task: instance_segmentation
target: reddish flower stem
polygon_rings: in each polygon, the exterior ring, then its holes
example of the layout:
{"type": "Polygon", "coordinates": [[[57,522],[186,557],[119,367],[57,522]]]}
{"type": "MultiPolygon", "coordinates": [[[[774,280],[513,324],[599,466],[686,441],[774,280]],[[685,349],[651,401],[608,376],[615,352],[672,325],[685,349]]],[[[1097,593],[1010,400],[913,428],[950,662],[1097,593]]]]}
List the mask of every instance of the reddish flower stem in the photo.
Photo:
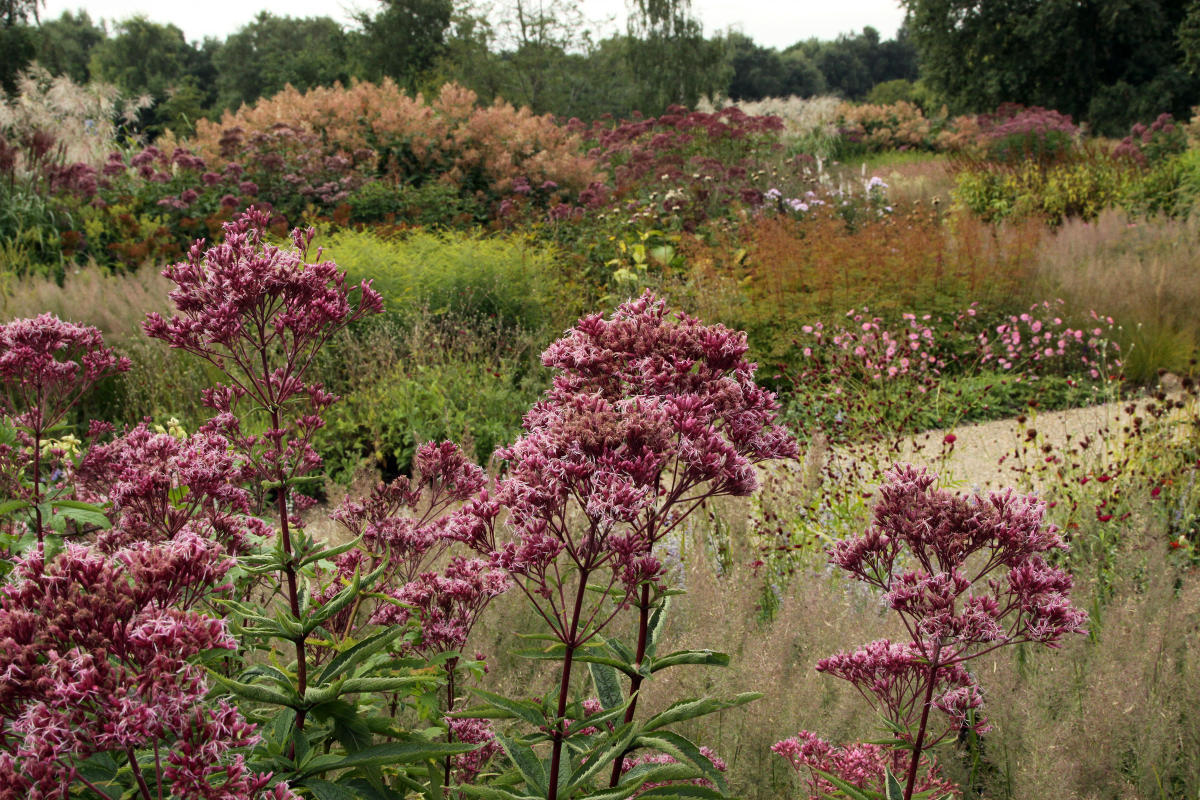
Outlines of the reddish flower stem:
{"type": "Polygon", "coordinates": [[[911,800],[913,794],[926,732],[929,715],[932,704],[932,698],[936,683],[936,674],[939,667],[939,661],[941,654],[940,641],[930,666],[921,718],[916,739],[914,743],[913,752],[908,772],[904,796],[904,800],[911,800]]]}
{"type": "MultiPolygon", "coordinates": [[[[650,584],[644,584],[642,590],[639,606],[639,633],[635,663],[640,668],[641,664],[645,657],[648,640],[648,631],[650,600],[650,584]]],[[[644,677],[640,673],[632,676],[629,694],[630,702],[623,719],[625,724],[631,723],[634,719],[638,697],[638,693],[644,677]]],[[[621,774],[625,753],[621,753],[614,760],[610,778],[610,788],[616,787],[621,774]]]]}
{"type": "Polygon", "coordinates": [[[553,739],[551,765],[547,791],[547,800],[557,800],[558,788],[558,779],[561,763],[561,754],[566,731],[564,720],[568,698],[571,672],[575,651],[579,645],[578,630],[587,585],[588,571],[581,569],[568,638],[565,643],[566,649],[563,663],[553,739]]]}

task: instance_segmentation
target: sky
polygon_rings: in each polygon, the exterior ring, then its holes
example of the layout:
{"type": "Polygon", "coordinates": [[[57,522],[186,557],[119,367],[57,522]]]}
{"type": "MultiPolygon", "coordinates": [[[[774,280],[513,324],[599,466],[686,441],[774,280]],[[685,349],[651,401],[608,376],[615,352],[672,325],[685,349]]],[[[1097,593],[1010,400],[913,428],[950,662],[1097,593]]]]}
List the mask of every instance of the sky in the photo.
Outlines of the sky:
{"type": "MultiPolygon", "coordinates": [[[[860,31],[865,26],[874,26],[885,39],[893,37],[905,14],[896,0],[694,0],[691,7],[709,35],[732,28],[748,35],[761,45],[782,48],[807,38],[832,39],[840,34],[860,31]]],[[[199,40],[207,36],[223,38],[252,20],[260,10],[294,17],[329,16],[347,23],[353,10],[378,8],[378,4],[361,0],[196,0],[47,0],[41,12],[42,19],[56,18],[65,10],[85,9],[94,20],[102,18],[111,22],[141,13],[155,21],[172,23],[181,28],[189,40],[199,40]]],[[[624,29],[626,14],[625,0],[580,0],[581,7],[597,39],[616,29],[624,29]]]]}

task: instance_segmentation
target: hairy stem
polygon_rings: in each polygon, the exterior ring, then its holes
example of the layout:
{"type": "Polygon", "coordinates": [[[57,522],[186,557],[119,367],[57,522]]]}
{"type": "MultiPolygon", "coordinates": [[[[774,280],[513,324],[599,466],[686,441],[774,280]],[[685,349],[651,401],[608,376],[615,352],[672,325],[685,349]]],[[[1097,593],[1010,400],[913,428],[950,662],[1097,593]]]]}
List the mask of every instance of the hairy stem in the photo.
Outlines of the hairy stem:
{"type": "Polygon", "coordinates": [[[152,793],[142,774],[141,769],[137,762],[136,756],[132,747],[126,747],[126,753],[131,770],[139,787],[141,793],[145,800],[154,800],[152,793]]]}
{"type": "MultiPolygon", "coordinates": [[[[41,434],[40,427],[35,426],[33,431],[34,439],[33,462],[33,501],[35,520],[35,527],[39,552],[44,554],[44,524],[40,507],[41,503],[40,473],[41,469],[41,434]]],[[[37,412],[40,418],[40,408],[37,412]]]]}
{"type": "MultiPolygon", "coordinates": [[[[283,456],[281,439],[277,439],[275,444],[276,468],[279,485],[277,489],[277,505],[280,522],[280,537],[282,546],[286,556],[283,571],[287,586],[289,607],[293,617],[300,621],[300,613],[297,575],[293,560],[293,548],[291,538],[287,505],[288,487],[282,466],[283,456]]],[[[307,687],[307,672],[305,638],[301,636],[293,640],[295,646],[297,661],[297,690],[300,697],[304,697],[307,687]]],[[[303,731],[306,713],[299,709],[296,714],[296,729],[298,733],[303,731]]],[[[271,411],[273,429],[279,430],[281,426],[280,415],[277,407],[271,411]]],[[[290,752],[294,753],[294,743],[290,752]]]]}
{"type": "MultiPolygon", "coordinates": [[[[451,659],[447,666],[448,671],[447,694],[447,714],[453,713],[455,702],[455,679],[457,659],[451,659]]],[[[443,786],[449,786],[451,779],[451,773],[453,756],[447,755],[445,761],[445,773],[443,786]]],[[[453,730],[448,727],[447,736],[447,743],[453,743],[454,739],[453,730]]]]}

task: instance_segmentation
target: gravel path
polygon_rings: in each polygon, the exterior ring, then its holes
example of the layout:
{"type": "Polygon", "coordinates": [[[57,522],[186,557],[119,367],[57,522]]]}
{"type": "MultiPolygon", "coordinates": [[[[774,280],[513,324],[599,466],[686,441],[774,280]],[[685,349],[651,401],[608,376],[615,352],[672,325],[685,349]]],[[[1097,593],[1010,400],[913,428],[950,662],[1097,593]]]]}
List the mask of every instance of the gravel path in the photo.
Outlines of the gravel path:
{"type": "Polygon", "coordinates": [[[991,489],[1014,485],[1018,482],[1013,455],[1025,440],[1030,430],[1036,430],[1043,442],[1053,444],[1058,451],[1069,443],[1079,443],[1085,436],[1098,440],[1098,434],[1117,431],[1126,424],[1128,417],[1124,410],[1126,402],[1100,405],[1031,415],[1022,422],[1017,417],[973,425],[961,426],[951,431],[928,431],[917,436],[916,440],[904,443],[895,459],[928,466],[950,482],[961,484],[964,488],[991,489]],[[948,432],[955,436],[952,447],[944,443],[948,432]]]}

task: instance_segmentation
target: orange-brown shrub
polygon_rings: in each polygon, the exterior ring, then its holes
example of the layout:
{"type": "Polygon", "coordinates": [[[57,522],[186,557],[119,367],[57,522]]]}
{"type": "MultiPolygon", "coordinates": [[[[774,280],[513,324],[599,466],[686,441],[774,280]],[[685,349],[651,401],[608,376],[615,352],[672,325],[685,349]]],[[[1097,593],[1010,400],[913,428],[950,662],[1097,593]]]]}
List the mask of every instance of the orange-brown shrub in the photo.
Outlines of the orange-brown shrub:
{"type": "Polygon", "coordinates": [[[579,191],[598,178],[595,162],[581,154],[579,137],[558,125],[550,115],[535,115],[527,108],[518,109],[499,99],[491,106],[479,107],[477,94],[453,83],[444,85],[436,97],[428,101],[420,94],[410,97],[388,78],[381,83],[357,82],[349,86],[318,87],[303,93],[290,86],[273,96],[224,114],[219,122],[199,121],[191,146],[197,153],[218,163],[223,159],[222,141],[238,130],[242,136],[268,130],[281,123],[318,133],[331,153],[349,154],[362,149],[375,150],[385,162],[380,165],[397,177],[439,175],[441,180],[457,183],[482,176],[492,191],[505,192],[517,177],[526,177],[533,186],[551,180],[565,191],[579,191]]]}
{"type": "Polygon", "coordinates": [[[924,149],[933,145],[933,126],[917,106],[905,100],[886,105],[843,103],[838,112],[838,126],[843,134],[872,151],[915,148],[924,149]]]}
{"type": "Polygon", "coordinates": [[[815,215],[804,220],[772,215],[747,220],[736,236],[708,241],[689,239],[681,243],[691,268],[687,304],[700,314],[748,329],[759,359],[784,360],[800,325],[842,314],[849,309],[865,305],[885,314],[919,309],[929,313],[959,311],[973,302],[999,308],[1022,303],[1031,297],[1030,279],[1035,265],[1034,254],[1048,232],[1044,224],[1033,219],[993,227],[964,214],[942,216],[935,211],[916,209],[862,221],[851,227],[833,215],[815,215]]]}

